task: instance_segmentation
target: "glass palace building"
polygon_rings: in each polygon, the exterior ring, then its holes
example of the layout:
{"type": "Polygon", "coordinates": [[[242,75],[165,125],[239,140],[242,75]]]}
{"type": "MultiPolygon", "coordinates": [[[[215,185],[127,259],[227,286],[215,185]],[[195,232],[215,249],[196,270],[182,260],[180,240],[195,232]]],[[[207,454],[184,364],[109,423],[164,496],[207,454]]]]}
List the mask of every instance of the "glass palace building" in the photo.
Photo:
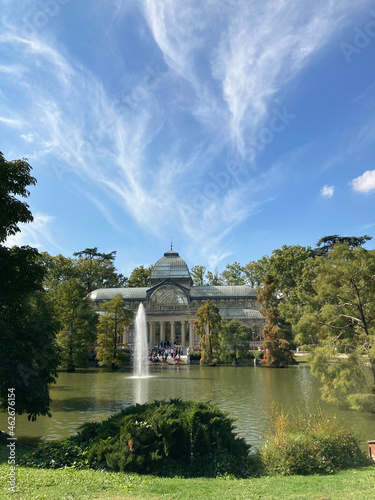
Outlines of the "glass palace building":
{"type": "MultiPolygon", "coordinates": [[[[264,321],[263,317],[259,312],[256,290],[247,285],[235,286],[195,286],[186,263],[172,248],[161,257],[153,267],[149,281],[150,287],[108,288],[95,290],[89,294],[90,300],[96,305],[112,299],[115,295],[120,294],[127,305],[135,314],[140,303],[144,305],[146,312],[148,332],[148,343],[150,348],[163,342],[170,341],[171,345],[194,348],[198,346],[199,339],[194,330],[194,323],[198,308],[206,303],[207,299],[211,300],[219,309],[221,315],[228,320],[237,319],[252,328],[253,336],[253,347],[259,346],[261,342],[261,332],[264,321]]],[[[134,342],[133,324],[124,332],[122,342],[131,346],[134,342]]]]}

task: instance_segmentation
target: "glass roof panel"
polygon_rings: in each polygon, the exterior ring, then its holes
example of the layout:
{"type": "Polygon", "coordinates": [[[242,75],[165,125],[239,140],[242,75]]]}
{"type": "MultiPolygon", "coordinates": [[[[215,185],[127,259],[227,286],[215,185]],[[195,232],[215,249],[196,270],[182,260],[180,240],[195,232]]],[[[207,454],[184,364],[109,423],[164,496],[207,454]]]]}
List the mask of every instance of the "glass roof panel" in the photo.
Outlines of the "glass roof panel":
{"type": "Polygon", "coordinates": [[[173,256],[165,256],[158,260],[153,267],[150,278],[153,279],[182,278],[186,278],[190,279],[190,273],[187,265],[185,261],[180,257],[173,253],[173,256]]]}
{"type": "Polygon", "coordinates": [[[222,285],[224,286],[195,286],[191,288],[191,297],[207,298],[212,297],[254,297],[258,294],[251,286],[245,285],[228,286],[222,285]]]}

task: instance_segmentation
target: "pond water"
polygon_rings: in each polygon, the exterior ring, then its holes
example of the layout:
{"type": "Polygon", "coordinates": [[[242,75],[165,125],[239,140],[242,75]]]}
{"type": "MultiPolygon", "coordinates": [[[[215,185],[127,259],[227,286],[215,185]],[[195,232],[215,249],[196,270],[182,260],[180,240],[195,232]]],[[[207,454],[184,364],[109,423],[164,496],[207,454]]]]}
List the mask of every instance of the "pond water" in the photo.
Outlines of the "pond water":
{"type": "MultiPolygon", "coordinates": [[[[150,367],[150,378],[134,379],[130,371],[111,373],[93,369],[74,373],[59,373],[57,384],[51,386],[52,418],[39,417],[36,422],[29,422],[26,416],[17,417],[16,426],[16,435],[20,441],[34,441],[54,440],[73,435],[81,424],[91,421],[99,421],[132,404],[172,398],[213,401],[234,419],[237,432],[250,444],[256,447],[262,442],[269,427],[267,415],[273,402],[283,405],[291,414],[301,412],[304,416],[315,412],[319,401],[319,383],[311,374],[308,365],[303,364],[287,369],[270,369],[258,367],[240,367],[224,366],[214,367],[158,365],[150,367]]],[[[320,402],[323,411],[350,425],[361,433],[363,441],[363,449],[367,449],[367,440],[375,439],[375,415],[352,411],[344,407],[320,402]]],[[[7,418],[5,414],[0,414],[0,429],[7,430],[7,418]]]]}

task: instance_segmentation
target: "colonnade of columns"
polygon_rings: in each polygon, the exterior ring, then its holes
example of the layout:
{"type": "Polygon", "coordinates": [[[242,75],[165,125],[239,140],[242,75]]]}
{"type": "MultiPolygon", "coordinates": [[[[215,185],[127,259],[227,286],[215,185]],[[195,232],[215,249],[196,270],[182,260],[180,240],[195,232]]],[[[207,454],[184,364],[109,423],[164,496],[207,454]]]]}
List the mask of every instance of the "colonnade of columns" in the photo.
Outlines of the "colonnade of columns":
{"type": "MultiPolygon", "coordinates": [[[[171,341],[172,346],[176,341],[179,346],[192,348],[197,347],[199,339],[195,337],[194,319],[182,320],[156,320],[151,319],[147,321],[148,333],[148,343],[150,348],[158,344],[162,341],[171,341]],[[165,328],[169,324],[170,328],[165,328]],[[178,324],[181,328],[176,328],[178,324]]],[[[262,338],[262,329],[263,323],[260,322],[249,325],[253,329],[254,337],[259,335],[259,339],[253,337],[253,342],[260,342],[262,338]]],[[[128,344],[134,342],[129,331],[129,326],[123,330],[123,343],[128,344]]]]}
{"type": "Polygon", "coordinates": [[[160,342],[171,340],[172,346],[176,341],[176,326],[178,322],[181,326],[181,335],[178,344],[184,347],[194,347],[195,341],[194,319],[190,320],[175,320],[171,321],[163,320],[148,320],[147,323],[148,324],[149,344],[154,345],[160,342]],[[170,323],[170,337],[166,339],[166,324],[170,323]],[[157,338],[157,328],[159,332],[158,340],[157,338]]]}

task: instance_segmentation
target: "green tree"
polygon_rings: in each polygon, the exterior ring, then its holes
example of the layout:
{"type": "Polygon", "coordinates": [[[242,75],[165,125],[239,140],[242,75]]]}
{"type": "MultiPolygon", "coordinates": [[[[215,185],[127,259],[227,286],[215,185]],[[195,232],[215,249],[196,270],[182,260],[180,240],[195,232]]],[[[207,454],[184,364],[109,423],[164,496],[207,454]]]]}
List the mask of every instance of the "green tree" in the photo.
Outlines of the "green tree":
{"type": "Polygon", "coordinates": [[[268,256],[263,256],[262,258],[256,261],[250,261],[245,267],[244,265],[245,282],[249,285],[254,288],[259,289],[263,286],[265,277],[270,271],[270,262],[268,256]]]}
{"type": "Polygon", "coordinates": [[[306,261],[313,257],[310,247],[305,247],[298,245],[292,245],[290,246],[284,245],[279,249],[274,249],[270,257],[264,256],[260,259],[256,261],[250,261],[243,269],[245,277],[245,282],[251,286],[259,290],[265,283],[266,275],[271,274],[278,277],[278,288],[279,299],[283,302],[290,300],[295,288],[299,286],[300,278],[303,272],[306,261]]]}
{"type": "Polygon", "coordinates": [[[113,288],[124,287],[128,279],[122,275],[117,273],[114,264],[116,250],[107,254],[98,252],[98,247],[93,248],[86,248],[85,250],[72,254],[78,258],[74,265],[75,275],[79,282],[85,286],[86,294],[98,288],[113,288]]]}
{"type": "Polygon", "coordinates": [[[91,248],[87,248],[82,251],[76,252],[72,255],[82,257],[85,259],[92,260],[95,258],[99,257],[103,260],[108,260],[112,262],[114,262],[116,254],[116,250],[109,253],[102,253],[98,252],[98,247],[95,247],[91,248]]]}
{"type": "Polygon", "coordinates": [[[350,248],[350,244],[337,244],[329,252],[327,257],[316,257],[315,278],[312,285],[313,293],[303,295],[306,305],[297,327],[304,331],[308,331],[317,338],[318,344],[314,350],[312,360],[312,372],[323,381],[323,399],[330,401],[345,399],[353,409],[375,409],[375,251],[367,251],[359,246],[350,248]]]}
{"type": "Polygon", "coordinates": [[[239,358],[245,358],[249,351],[249,346],[248,342],[252,340],[252,331],[250,327],[236,319],[230,321],[222,320],[220,331],[220,338],[224,347],[222,357],[224,361],[227,357],[226,355],[228,351],[226,347],[230,347],[231,354],[233,357],[233,364],[237,364],[239,358]]]}
{"type": "Polygon", "coordinates": [[[29,419],[35,420],[38,415],[49,415],[50,401],[48,384],[55,382],[58,357],[57,347],[55,339],[56,325],[53,320],[52,309],[45,292],[41,289],[43,271],[37,263],[38,250],[28,247],[14,247],[10,249],[0,246],[0,272],[1,278],[0,301],[0,403],[2,411],[7,408],[8,388],[14,388],[16,396],[16,410],[19,415],[27,413],[29,419]]]}
{"type": "Polygon", "coordinates": [[[226,285],[244,285],[246,280],[246,275],[244,271],[244,267],[239,264],[237,261],[232,264],[228,264],[222,273],[222,277],[226,285]]]}
{"type": "MultiPolygon", "coordinates": [[[[35,420],[38,415],[49,415],[50,401],[48,384],[55,382],[57,362],[57,351],[55,341],[55,328],[49,303],[42,289],[44,274],[43,267],[38,263],[39,255],[36,249],[27,246],[10,248],[0,245],[0,346],[0,405],[2,411],[7,411],[8,404],[8,388],[14,388],[16,397],[16,414],[27,413],[29,419],[35,420]]],[[[29,197],[27,185],[35,185],[36,179],[30,175],[31,167],[25,159],[8,162],[0,152],[0,243],[4,242],[8,236],[13,235],[20,230],[18,224],[31,222],[33,218],[28,206],[24,201],[19,200],[16,196],[29,197]]]]}
{"type": "Polygon", "coordinates": [[[217,268],[215,268],[214,272],[208,271],[206,273],[207,284],[209,285],[216,286],[220,286],[224,284],[223,278],[222,277],[219,273],[217,268]]]}
{"type": "Polygon", "coordinates": [[[125,286],[127,279],[122,274],[118,274],[114,265],[115,251],[108,254],[104,254],[97,252],[97,248],[94,248],[74,253],[75,258],[67,257],[60,254],[56,256],[52,256],[46,252],[42,252],[40,260],[46,271],[44,283],[44,288],[54,294],[57,290],[60,284],[74,278],[84,286],[84,295],[97,288],[115,288],[125,286]]]}
{"type": "MultiPolygon", "coordinates": [[[[298,245],[287,246],[283,245],[281,249],[275,249],[268,261],[269,265],[269,273],[278,278],[274,281],[275,291],[278,301],[278,313],[291,324],[295,325],[299,317],[300,311],[304,304],[300,299],[300,294],[302,289],[309,289],[311,283],[304,277],[305,268],[309,266],[314,260],[310,247],[305,247],[298,245]]],[[[264,284],[267,275],[263,278],[264,284]]]]}
{"type": "Polygon", "coordinates": [[[36,184],[36,179],[31,176],[32,167],[28,164],[27,159],[23,158],[19,160],[9,161],[5,160],[3,155],[0,151],[0,242],[4,242],[8,236],[13,235],[20,231],[18,223],[27,223],[33,221],[33,217],[26,202],[18,199],[17,196],[26,198],[30,195],[27,186],[36,184]]]}
{"type": "Polygon", "coordinates": [[[283,245],[281,249],[277,249],[273,250],[270,260],[270,273],[278,277],[277,283],[279,297],[281,301],[285,301],[288,299],[293,299],[294,292],[299,285],[306,261],[312,258],[311,248],[298,245],[286,246],[288,245],[283,245]]]}
{"type": "Polygon", "coordinates": [[[279,303],[277,296],[278,285],[277,280],[273,275],[268,274],[265,279],[265,283],[257,298],[258,302],[263,305],[260,309],[261,314],[265,316],[266,324],[262,332],[264,340],[263,344],[263,348],[266,352],[262,361],[262,364],[273,367],[279,368],[288,366],[296,363],[291,350],[292,335],[291,326],[280,316],[278,307],[279,303]]]}
{"type": "Polygon", "coordinates": [[[132,272],[129,278],[127,285],[129,287],[148,287],[149,285],[149,278],[151,274],[152,268],[152,266],[146,268],[142,265],[140,266],[135,268],[132,272]]]}
{"type": "Polygon", "coordinates": [[[193,285],[196,286],[203,286],[207,284],[206,276],[206,269],[205,267],[200,265],[196,265],[190,269],[190,272],[193,279],[193,285]]]}
{"type": "Polygon", "coordinates": [[[219,331],[221,323],[221,318],[218,307],[209,300],[207,300],[205,304],[199,308],[196,315],[196,319],[194,323],[195,331],[200,337],[199,347],[201,348],[201,364],[212,365],[217,361],[213,356],[219,354],[219,331]]]}
{"type": "Polygon", "coordinates": [[[58,254],[57,256],[52,256],[46,252],[42,252],[40,255],[40,262],[43,266],[45,270],[45,276],[43,285],[50,295],[54,295],[61,284],[71,279],[76,277],[75,265],[76,261],[75,259],[58,254]]]}
{"type": "Polygon", "coordinates": [[[341,237],[338,235],[332,235],[323,237],[317,242],[317,247],[313,251],[314,256],[326,256],[334,246],[335,244],[340,243],[347,243],[350,249],[353,249],[364,244],[373,238],[367,235],[360,237],[351,236],[341,237]]]}
{"type": "Polygon", "coordinates": [[[96,339],[96,329],[98,321],[98,317],[92,304],[84,297],[85,291],[84,286],[79,283],[74,279],[70,279],[59,286],[56,295],[56,318],[59,323],[59,332],[57,336],[57,341],[61,351],[60,356],[60,365],[64,367],[68,371],[75,371],[75,367],[80,366],[86,366],[90,351],[96,339]]]}
{"type": "Polygon", "coordinates": [[[125,327],[130,325],[134,313],[128,309],[123,300],[122,296],[119,294],[112,299],[101,306],[102,315],[100,315],[98,329],[98,340],[97,357],[100,366],[111,366],[112,371],[116,370],[121,364],[124,364],[126,357],[124,352],[118,349],[118,344],[122,342],[120,338],[125,327]]]}

